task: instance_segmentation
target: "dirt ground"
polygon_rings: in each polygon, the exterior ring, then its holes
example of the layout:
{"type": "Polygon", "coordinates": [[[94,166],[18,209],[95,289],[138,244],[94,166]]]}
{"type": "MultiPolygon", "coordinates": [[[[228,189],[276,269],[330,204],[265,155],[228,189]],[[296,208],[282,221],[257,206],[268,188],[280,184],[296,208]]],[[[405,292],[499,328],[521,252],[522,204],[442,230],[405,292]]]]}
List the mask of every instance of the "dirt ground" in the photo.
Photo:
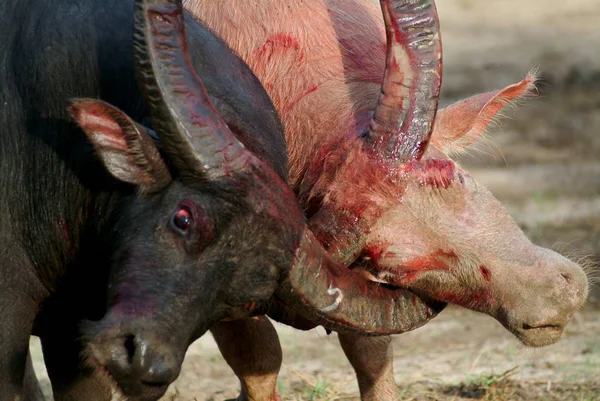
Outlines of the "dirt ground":
{"type": "MultiPolygon", "coordinates": [[[[538,67],[543,79],[539,86],[540,96],[516,109],[509,120],[493,131],[492,141],[459,161],[501,200],[534,242],[577,257],[586,257],[598,265],[600,256],[600,0],[438,0],[444,47],[444,73],[443,104],[476,93],[502,87],[519,80],[533,67],[538,67]]],[[[600,291],[593,290],[587,308],[576,315],[558,344],[540,349],[527,349],[490,317],[457,308],[449,308],[425,327],[394,338],[395,376],[404,400],[562,400],[585,401],[600,400],[600,291]]],[[[305,333],[277,324],[284,352],[284,362],[278,386],[284,400],[357,400],[357,384],[334,334],[328,336],[320,329],[305,333]]],[[[238,382],[221,357],[211,336],[207,335],[195,343],[188,352],[182,374],[166,396],[165,400],[222,400],[235,397],[239,390],[238,382]]],[[[34,338],[32,345],[36,368],[47,391],[49,385],[44,373],[38,343],[34,338]]],[[[600,276],[598,268],[591,275],[600,276]]]]}

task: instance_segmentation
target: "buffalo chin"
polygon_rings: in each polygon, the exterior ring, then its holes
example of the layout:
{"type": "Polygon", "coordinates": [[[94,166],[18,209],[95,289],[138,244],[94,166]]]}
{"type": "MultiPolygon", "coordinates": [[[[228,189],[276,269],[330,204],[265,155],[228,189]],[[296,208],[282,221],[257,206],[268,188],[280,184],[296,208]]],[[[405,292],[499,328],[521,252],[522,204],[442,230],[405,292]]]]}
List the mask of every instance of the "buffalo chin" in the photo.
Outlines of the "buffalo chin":
{"type": "Polygon", "coordinates": [[[515,328],[508,327],[508,330],[524,345],[530,347],[543,347],[552,345],[559,341],[565,328],[565,325],[552,324],[540,326],[532,326],[525,324],[523,324],[515,328]]]}

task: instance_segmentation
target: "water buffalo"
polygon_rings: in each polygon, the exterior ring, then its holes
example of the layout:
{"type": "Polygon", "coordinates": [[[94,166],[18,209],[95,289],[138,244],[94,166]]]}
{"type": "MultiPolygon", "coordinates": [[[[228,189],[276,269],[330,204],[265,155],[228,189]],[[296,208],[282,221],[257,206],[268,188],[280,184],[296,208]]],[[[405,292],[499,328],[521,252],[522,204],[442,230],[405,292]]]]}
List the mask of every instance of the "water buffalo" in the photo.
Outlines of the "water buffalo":
{"type": "MultiPolygon", "coordinates": [[[[281,124],[265,91],[247,66],[207,29],[185,15],[180,0],[6,0],[0,6],[0,309],[0,400],[21,399],[30,334],[39,335],[56,399],[101,400],[111,397],[99,371],[104,371],[132,399],[157,400],[177,376],[187,346],[220,320],[243,317],[272,296],[287,303],[316,307],[321,318],[344,326],[343,319],[325,307],[337,300],[326,288],[340,288],[350,303],[343,310],[353,316],[380,316],[388,304],[367,302],[368,298],[403,300],[399,291],[363,281],[343,280],[348,270],[335,263],[310,232],[294,193],[285,184],[287,173],[285,145],[281,124]],[[323,271],[322,283],[304,282],[302,273],[306,268],[323,271]],[[348,306],[364,306],[351,312],[348,306]]],[[[420,302],[410,307],[417,312],[409,324],[422,325],[436,313],[435,303],[420,302]]],[[[383,332],[389,329],[383,319],[377,330],[383,332]]]]}
{"type": "MultiPolygon", "coordinates": [[[[579,265],[549,250],[538,247],[530,242],[499,202],[448,156],[472,145],[506,106],[533,91],[535,78],[531,73],[522,81],[498,91],[477,95],[437,111],[441,74],[441,42],[435,5],[432,0],[341,0],[265,0],[258,2],[184,0],[184,4],[195,17],[213,29],[248,63],[268,91],[284,123],[290,161],[290,182],[308,215],[310,228],[335,259],[375,281],[414,292],[420,296],[457,304],[493,316],[525,344],[539,347],[556,342],[571,317],[587,297],[587,279],[579,265]]],[[[242,382],[242,399],[270,399],[275,396],[275,383],[281,351],[268,321],[222,323],[212,330],[226,359],[242,382]],[[237,335],[257,339],[255,346],[242,345],[231,340],[237,335]],[[257,355],[242,355],[236,348],[257,355]]],[[[343,348],[356,370],[363,400],[396,400],[389,340],[368,338],[346,333],[339,336],[343,348]]],[[[366,314],[362,322],[351,319],[351,323],[368,331],[371,320],[366,314]]],[[[304,305],[288,305],[310,318],[313,312],[303,310],[304,305]]]]}

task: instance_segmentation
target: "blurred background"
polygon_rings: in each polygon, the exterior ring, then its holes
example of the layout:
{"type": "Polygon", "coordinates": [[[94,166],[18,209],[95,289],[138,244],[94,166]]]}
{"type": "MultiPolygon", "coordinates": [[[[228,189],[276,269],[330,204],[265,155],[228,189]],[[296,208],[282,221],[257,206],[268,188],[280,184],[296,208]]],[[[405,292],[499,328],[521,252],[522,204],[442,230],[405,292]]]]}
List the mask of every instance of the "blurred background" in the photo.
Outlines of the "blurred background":
{"type": "MultiPolygon", "coordinates": [[[[500,88],[521,80],[532,67],[540,70],[539,95],[520,104],[490,132],[490,140],[458,161],[494,193],[535,243],[577,258],[586,258],[594,269],[592,276],[599,277],[600,247],[600,0],[438,0],[444,51],[443,105],[474,94],[500,88]]],[[[395,376],[404,400],[560,400],[591,401],[600,399],[600,292],[597,287],[592,289],[588,306],[575,316],[558,344],[540,349],[527,349],[490,317],[450,307],[423,328],[395,337],[395,376]]],[[[358,400],[354,373],[339,347],[335,333],[327,336],[322,329],[304,333],[278,324],[284,355],[279,388],[284,400],[358,400]]],[[[239,383],[221,357],[211,335],[206,335],[190,348],[182,374],[165,398],[169,400],[222,400],[238,397],[239,383]]],[[[35,368],[44,371],[39,350],[34,341],[35,368]]]]}

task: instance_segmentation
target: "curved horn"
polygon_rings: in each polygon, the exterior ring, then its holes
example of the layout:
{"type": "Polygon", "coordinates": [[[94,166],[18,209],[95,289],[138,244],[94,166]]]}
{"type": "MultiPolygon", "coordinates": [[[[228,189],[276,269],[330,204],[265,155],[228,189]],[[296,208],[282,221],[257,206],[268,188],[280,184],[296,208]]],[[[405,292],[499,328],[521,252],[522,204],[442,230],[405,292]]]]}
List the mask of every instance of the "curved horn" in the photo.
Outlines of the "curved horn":
{"type": "Polygon", "coordinates": [[[229,129],[212,105],[202,82],[193,69],[188,53],[185,35],[184,14],[181,0],[136,0],[134,15],[134,33],[133,40],[138,80],[150,113],[153,126],[160,138],[163,146],[182,178],[197,179],[198,173],[209,179],[218,177],[246,167],[250,155],[229,129]]]}
{"type": "MultiPolygon", "coordinates": [[[[136,0],[135,13],[134,50],[136,58],[138,78],[150,110],[153,125],[163,145],[182,177],[191,180],[200,173],[211,178],[222,176],[239,169],[254,168],[261,165],[236,139],[210,103],[204,86],[192,68],[186,49],[183,9],[180,0],[136,0]]],[[[283,274],[281,286],[277,291],[278,296],[299,312],[317,322],[339,331],[378,334],[400,333],[421,326],[438,313],[445,305],[434,302],[427,304],[411,293],[403,290],[393,290],[370,281],[335,262],[314,236],[303,221],[288,209],[294,234],[299,235],[300,243],[295,251],[293,266],[283,274]]],[[[271,169],[258,170],[264,174],[266,188],[285,190],[279,195],[294,197],[271,169]]],[[[258,180],[263,176],[257,173],[253,177],[258,180]]]]}
{"type": "Polygon", "coordinates": [[[370,127],[367,139],[381,156],[403,162],[420,158],[426,150],[432,130],[438,103],[442,72],[442,54],[437,11],[433,0],[380,0],[385,22],[387,42],[386,66],[380,97],[370,127]]]}
{"type": "Polygon", "coordinates": [[[284,280],[277,294],[286,304],[309,319],[330,329],[343,333],[354,332],[374,335],[397,334],[418,328],[437,315],[447,304],[435,301],[427,303],[408,290],[392,289],[366,279],[362,276],[336,263],[323,249],[310,230],[306,229],[296,255],[295,263],[284,280]]]}

